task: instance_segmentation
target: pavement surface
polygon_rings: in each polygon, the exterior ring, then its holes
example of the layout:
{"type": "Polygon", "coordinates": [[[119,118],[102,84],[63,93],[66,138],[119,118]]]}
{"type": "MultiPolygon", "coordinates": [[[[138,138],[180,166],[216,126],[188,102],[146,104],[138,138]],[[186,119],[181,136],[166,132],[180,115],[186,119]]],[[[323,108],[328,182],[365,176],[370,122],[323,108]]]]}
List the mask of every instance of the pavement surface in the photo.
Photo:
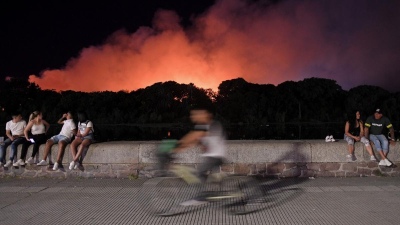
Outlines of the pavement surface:
{"type": "MultiPolygon", "coordinates": [[[[153,179],[139,179],[135,180],[123,179],[82,179],[76,178],[62,179],[40,178],[0,178],[0,225],[23,224],[173,224],[289,224],[319,225],[323,224],[364,225],[372,224],[377,225],[400,225],[400,178],[394,177],[357,177],[355,178],[275,179],[267,179],[262,181],[263,187],[267,190],[266,199],[259,211],[245,215],[231,215],[224,207],[218,207],[218,203],[210,203],[200,206],[190,206],[181,214],[169,217],[152,216],[146,205],[149,201],[148,195],[150,191],[147,184],[153,179]]],[[[178,189],[182,196],[188,192],[178,183],[167,188],[178,189]]]]}

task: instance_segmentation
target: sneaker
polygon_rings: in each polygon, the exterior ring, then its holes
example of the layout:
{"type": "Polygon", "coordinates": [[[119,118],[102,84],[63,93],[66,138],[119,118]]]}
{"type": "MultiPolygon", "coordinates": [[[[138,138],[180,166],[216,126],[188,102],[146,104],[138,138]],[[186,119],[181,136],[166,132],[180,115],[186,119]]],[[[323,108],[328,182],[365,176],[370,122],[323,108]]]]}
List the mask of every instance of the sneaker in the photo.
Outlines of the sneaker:
{"type": "Polygon", "coordinates": [[[13,164],[11,160],[8,160],[6,164],[5,163],[4,167],[9,167],[13,164]]]}
{"type": "Polygon", "coordinates": [[[392,166],[392,163],[387,159],[385,159],[386,165],[388,167],[392,166]]]}
{"type": "Polygon", "coordinates": [[[328,135],[327,137],[326,135],[325,142],[331,142],[331,136],[328,135]]]}
{"type": "Polygon", "coordinates": [[[329,137],[329,138],[331,142],[335,142],[336,141],[333,137],[332,135],[330,136],[329,137]]]}
{"type": "Polygon", "coordinates": [[[380,160],[379,164],[377,165],[382,166],[387,166],[387,164],[385,160],[380,160]]]}
{"type": "Polygon", "coordinates": [[[80,165],[80,163],[78,161],[76,164],[75,162],[74,170],[78,169],[80,165]]]}
{"type": "Polygon", "coordinates": [[[57,161],[55,164],[54,162],[53,171],[54,171],[58,170],[59,166],[58,162],[57,161]]]}
{"type": "Polygon", "coordinates": [[[352,156],[353,155],[350,154],[346,155],[347,162],[348,161],[352,161],[352,156]]]}
{"type": "Polygon", "coordinates": [[[208,203],[207,201],[201,201],[193,199],[191,200],[190,200],[180,203],[181,206],[195,206],[202,205],[208,203]]]}
{"type": "Polygon", "coordinates": [[[25,162],[21,159],[20,158],[17,162],[13,163],[13,165],[14,167],[23,166],[25,165],[25,162]]]}
{"type": "Polygon", "coordinates": [[[73,170],[75,166],[75,161],[71,161],[69,166],[69,170],[73,170]]]}
{"type": "Polygon", "coordinates": [[[44,160],[42,160],[38,163],[36,164],[39,166],[46,166],[49,164],[44,160]]]}
{"type": "Polygon", "coordinates": [[[29,159],[28,157],[28,161],[27,159],[25,163],[28,164],[33,164],[34,162],[34,160],[31,156],[29,159]]]}
{"type": "Polygon", "coordinates": [[[371,155],[373,156],[370,156],[370,161],[374,161],[375,163],[377,161],[375,157],[376,156],[371,155]]]}
{"type": "Polygon", "coordinates": [[[351,157],[352,161],[356,161],[357,159],[355,155],[352,155],[351,157]]]}

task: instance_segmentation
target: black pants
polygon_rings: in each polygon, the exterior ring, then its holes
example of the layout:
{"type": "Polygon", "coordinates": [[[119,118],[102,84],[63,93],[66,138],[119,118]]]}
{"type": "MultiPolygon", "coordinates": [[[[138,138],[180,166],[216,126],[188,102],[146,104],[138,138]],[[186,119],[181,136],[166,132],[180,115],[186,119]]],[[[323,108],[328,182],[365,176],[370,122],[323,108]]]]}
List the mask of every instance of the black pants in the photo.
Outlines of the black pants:
{"type": "Polygon", "coordinates": [[[198,166],[198,175],[202,183],[205,183],[207,179],[208,173],[208,172],[218,168],[223,164],[223,162],[222,158],[212,157],[204,157],[204,162],[198,166]]]}
{"type": "Polygon", "coordinates": [[[198,176],[201,182],[202,183],[198,184],[198,189],[199,191],[195,199],[201,201],[205,201],[208,196],[207,192],[205,192],[206,188],[206,181],[208,176],[208,172],[218,168],[223,164],[223,160],[222,158],[212,157],[204,157],[204,162],[200,164],[197,171],[198,171],[198,176]]]}
{"type": "MultiPolygon", "coordinates": [[[[37,135],[32,135],[31,138],[36,142],[34,143],[33,144],[33,149],[31,157],[36,157],[34,156],[38,153],[40,145],[45,144],[47,139],[45,134],[39,134],[37,135]]],[[[29,147],[32,143],[27,141],[25,142],[24,142],[22,147],[20,159],[25,160],[27,152],[27,151],[29,147]]]]}

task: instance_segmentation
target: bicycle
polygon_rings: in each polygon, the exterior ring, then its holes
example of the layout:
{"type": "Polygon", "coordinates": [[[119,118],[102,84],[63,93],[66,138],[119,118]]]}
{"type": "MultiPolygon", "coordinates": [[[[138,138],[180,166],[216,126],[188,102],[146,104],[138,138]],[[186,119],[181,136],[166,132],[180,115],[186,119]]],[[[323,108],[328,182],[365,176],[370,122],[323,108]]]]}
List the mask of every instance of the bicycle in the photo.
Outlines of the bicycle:
{"type": "MultiPolygon", "coordinates": [[[[200,192],[200,179],[196,174],[196,170],[188,166],[171,164],[169,169],[163,168],[166,164],[166,160],[173,160],[172,154],[163,152],[165,154],[158,154],[161,167],[161,176],[153,178],[146,182],[145,188],[149,195],[149,208],[151,213],[157,216],[172,216],[195,210],[197,206],[183,206],[180,204],[200,192]]],[[[254,177],[248,176],[243,176],[231,175],[222,172],[218,173],[211,173],[208,177],[205,188],[201,193],[204,195],[208,205],[221,206],[227,209],[229,213],[236,215],[242,215],[255,212],[262,208],[262,204],[265,200],[263,190],[259,182],[254,177]]]]}

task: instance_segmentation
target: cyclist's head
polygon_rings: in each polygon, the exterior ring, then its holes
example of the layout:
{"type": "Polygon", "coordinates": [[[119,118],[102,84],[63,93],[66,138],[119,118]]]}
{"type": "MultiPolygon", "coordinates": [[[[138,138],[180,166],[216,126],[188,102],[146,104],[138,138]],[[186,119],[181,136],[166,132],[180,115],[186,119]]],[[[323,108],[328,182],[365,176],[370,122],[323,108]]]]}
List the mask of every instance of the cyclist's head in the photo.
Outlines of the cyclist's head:
{"type": "Polygon", "coordinates": [[[206,109],[192,109],[190,115],[191,121],[196,124],[208,124],[212,119],[213,118],[212,113],[211,113],[206,109]]]}

